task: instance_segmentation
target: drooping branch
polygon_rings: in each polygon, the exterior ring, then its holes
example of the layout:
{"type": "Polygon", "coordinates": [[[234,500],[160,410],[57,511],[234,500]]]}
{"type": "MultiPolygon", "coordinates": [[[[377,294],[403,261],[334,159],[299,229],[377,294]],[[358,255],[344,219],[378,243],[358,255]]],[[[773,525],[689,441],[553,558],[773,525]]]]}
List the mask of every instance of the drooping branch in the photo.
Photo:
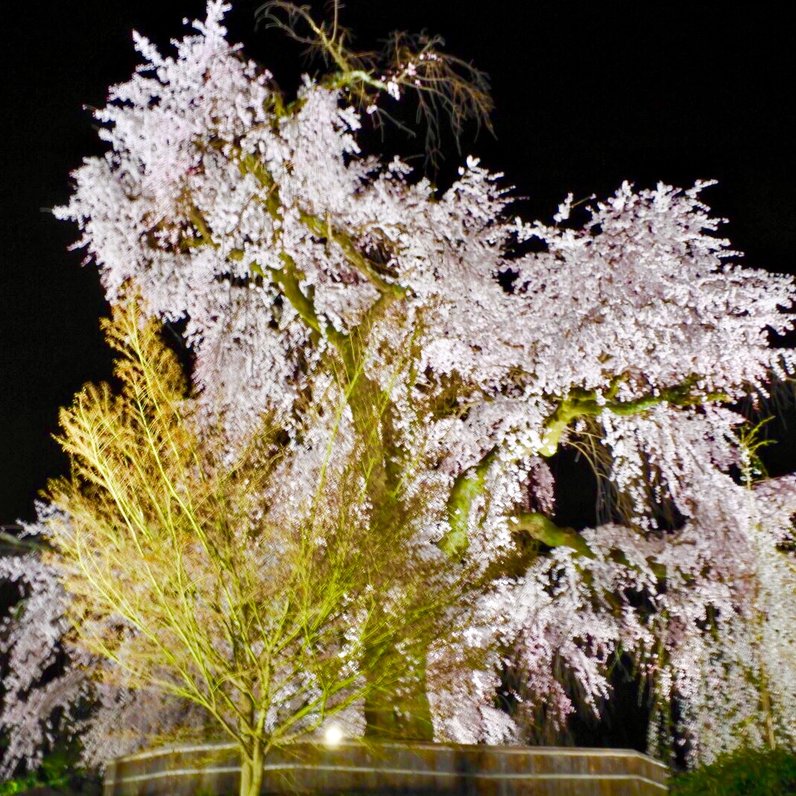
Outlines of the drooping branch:
{"type": "MultiPolygon", "coordinates": [[[[458,147],[467,122],[472,120],[477,126],[492,131],[490,116],[493,107],[487,76],[468,62],[443,51],[444,41],[441,37],[393,32],[381,52],[355,51],[351,45],[351,33],[339,23],[340,1],[333,0],[333,22],[316,21],[308,7],[285,0],[271,0],[259,8],[258,19],[268,27],[276,28],[312,52],[317,52],[333,71],[324,81],[327,86],[344,90],[351,100],[373,117],[395,119],[379,104],[380,96],[386,94],[397,100],[405,93],[411,93],[416,99],[418,120],[423,120],[426,132],[425,147],[428,160],[435,165],[441,157],[441,118],[448,121],[458,147]]],[[[411,128],[399,124],[408,134],[415,135],[411,128]]]]}
{"type": "MultiPolygon", "coordinates": [[[[666,403],[682,407],[729,400],[726,395],[715,393],[706,395],[693,391],[696,378],[687,380],[682,384],[634,399],[620,400],[615,397],[621,380],[616,378],[604,395],[597,395],[594,391],[572,390],[568,396],[561,400],[545,422],[541,445],[536,449],[527,451],[527,455],[539,455],[548,458],[556,453],[566,432],[579,417],[598,417],[604,413],[626,416],[640,414],[658,405],[666,403]]],[[[455,480],[447,505],[449,530],[440,543],[441,549],[453,557],[462,556],[468,547],[467,530],[471,517],[472,506],[484,493],[487,472],[496,460],[499,448],[492,448],[477,464],[461,473],[455,480]]],[[[586,549],[582,540],[563,536],[549,520],[542,522],[542,515],[523,515],[526,520],[513,519],[511,523],[530,522],[529,528],[522,528],[540,541],[551,546],[568,545],[584,554],[586,549]]]]}
{"type": "Polygon", "coordinates": [[[726,401],[730,401],[729,396],[722,393],[714,393],[704,394],[693,389],[698,379],[694,376],[680,384],[627,400],[616,399],[615,394],[621,380],[615,379],[609,390],[602,396],[592,391],[572,390],[568,396],[560,401],[554,411],[545,422],[542,444],[536,453],[545,457],[553,456],[557,451],[564,434],[574,421],[581,417],[596,417],[606,412],[619,416],[635,415],[662,404],[684,407],[726,401]]]}

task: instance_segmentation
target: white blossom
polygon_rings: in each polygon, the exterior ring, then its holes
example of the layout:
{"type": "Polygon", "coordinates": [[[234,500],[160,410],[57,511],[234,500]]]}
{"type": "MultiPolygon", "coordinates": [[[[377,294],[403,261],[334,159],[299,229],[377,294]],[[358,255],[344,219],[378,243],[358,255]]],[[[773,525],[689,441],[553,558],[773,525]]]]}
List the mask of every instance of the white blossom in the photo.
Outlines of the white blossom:
{"type": "MultiPolygon", "coordinates": [[[[293,509],[311,500],[330,433],[358,434],[355,412],[306,419],[304,406],[337,405],[340,388],[328,367],[341,338],[361,345],[358,377],[376,385],[388,406],[391,464],[412,473],[405,494],[427,501],[416,539],[428,556],[441,555],[436,545],[449,532],[448,499],[462,477],[484,463],[478,494],[466,507],[467,555],[483,573],[517,548],[510,520],[520,510],[554,512],[554,482],[545,460],[559,447],[594,435],[610,462],[606,475],[630,508],[626,517],[580,533],[589,555],[562,544],[536,557],[521,575],[498,578],[475,599],[473,625],[453,647],[428,651],[429,693],[437,735],[465,742],[500,742],[521,737],[520,716],[541,703],[561,726],[575,706],[555,671],[567,671],[594,712],[609,695],[608,662],[619,651],[632,654],[664,700],[678,700],[693,759],[708,759],[742,741],[765,743],[767,730],[793,744],[796,724],[796,607],[791,520],[796,490],[792,478],[745,488],[735,475],[744,458],[736,400],[767,393],[771,379],[794,374],[794,354],[770,345],[770,336],[793,328],[794,281],[741,265],[700,196],[709,183],[682,190],[663,184],[640,190],[625,182],[612,198],[587,204],[585,224],[572,222],[570,195],[549,224],[510,218],[510,191],[470,156],[449,189],[440,194],[399,160],[387,164],[359,153],[360,117],[339,92],[306,77],[293,112],[277,113],[271,76],[226,41],[221,2],[210,2],[206,19],[167,56],[139,36],[135,43],[144,61],[130,81],[112,88],[107,106],[95,113],[109,152],[86,161],[73,175],[73,197],[57,214],[78,224],[87,256],[97,264],[109,301],[138,290],[152,313],[167,321],[182,320],[195,360],[192,376],[207,423],[222,417],[233,445],[264,411],[277,411],[298,455],[287,463],[273,503],[293,509]],[[524,692],[515,718],[493,706],[505,653],[524,678],[524,692]],[[540,253],[513,256],[514,244],[536,238],[540,253]],[[655,510],[665,503],[680,519],[666,527],[655,510]]],[[[37,607],[36,596],[56,588],[30,558],[26,617],[5,643],[21,668],[6,692],[26,696],[50,659],[61,635],[56,601],[37,607]],[[34,644],[25,634],[35,625],[45,635],[34,644]]],[[[30,717],[19,715],[30,696],[7,697],[2,722],[32,728],[55,686],[43,690],[30,717]]],[[[21,559],[0,560],[4,579],[22,582],[21,559]]],[[[7,757],[35,761],[34,746],[20,740],[7,757]]],[[[355,660],[356,622],[342,651],[355,660]]],[[[101,731],[89,742],[90,756],[101,757],[101,731]]]]}

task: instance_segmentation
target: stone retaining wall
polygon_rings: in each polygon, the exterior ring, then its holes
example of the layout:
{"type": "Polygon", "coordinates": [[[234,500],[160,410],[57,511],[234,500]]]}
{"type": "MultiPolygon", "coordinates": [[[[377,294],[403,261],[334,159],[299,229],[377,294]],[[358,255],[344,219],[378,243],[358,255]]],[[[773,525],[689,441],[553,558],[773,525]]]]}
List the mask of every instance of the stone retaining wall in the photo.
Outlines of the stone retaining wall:
{"type": "MultiPolygon", "coordinates": [[[[472,746],[445,744],[369,744],[347,741],[333,748],[317,743],[294,744],[270,753],[266,762],[262,794],[402,794],[422,796],[429,794],[462,794],[480,796],[661,796],[667,792],[667,766],[637,752],[625,750],[568,748],[472,746]]],[[[104,796],[236,796],[240,766],[233,745],[207,744],[149,751],[113,761],[106,772],[104,796]]]]}

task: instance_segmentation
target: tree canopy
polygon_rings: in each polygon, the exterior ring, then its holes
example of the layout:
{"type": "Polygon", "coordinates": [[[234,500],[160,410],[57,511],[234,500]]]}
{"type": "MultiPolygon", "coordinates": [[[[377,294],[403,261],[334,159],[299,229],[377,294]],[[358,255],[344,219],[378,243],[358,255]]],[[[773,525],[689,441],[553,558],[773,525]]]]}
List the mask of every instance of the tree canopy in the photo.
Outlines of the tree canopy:
{"type": "MultiPolygon", "coordinates": [[[[456,565],[477,584],[477,601],[469,625],[412,658],[396,643],[385,658],[404,659],[416,691],[366,697],[363,712],[369,728],[385,733],[421,733],[425,714],[435,737],[471,742],[533,739],[539,710],[551,726],[562,727],[578,702],[595,711],[610,695],[609,670],[619,654],[628,656],[651,684],[658,710],[651,724],[650,746],[682,741],[695,761],[740,744],[793,744],[796,712],[796,584],[791,517],[796,509],[795,479],[760,480],[742,401],[765,399],[773,381],[791,379],[795,354],[771,342],[793,328],[794,280],[741,266],[700,195],[707,186],[641,188],[624,183],[612,197],[578,206],[568,196],[550,224],[515,217],[509,188],[470,156],[443,193],[397,158],[387,163],[360,150],[357,131],[382,101],[381,88],[399,100],[423,79],[435,49],[401,50],[397,71],[355,80],[362,63],[332,57],[328,76],[305,79],[296,97],[285,97],[266,70],[247,60],[226,38],[223,3],[211,0],[205,19],[166,56],[139,35],[135,43],[145,62],[128,82],[111,88],[108,105],[96,112],[107,155],[89,159],[74,173],[74,194],[57,215],[77,223],[112,305],[140,295],[150,316],[180,325],[192,353],[193,414],[237,456],[268,415],[278,419],[282,456],[299,462],[334,414],[341,434],[367,456],[367,533],[371,539],[392,539],[407,505],[416,507],[411,540],[455,580],[456,565]],[[587,452],[608,499],[594,527],[576,530],[555,524],[555,481],[549,462],[564,446],[587,452]]],[[[315,470],[297,467],[283,483],[285,506],[303,505],[315,494],[315,470]]]]}

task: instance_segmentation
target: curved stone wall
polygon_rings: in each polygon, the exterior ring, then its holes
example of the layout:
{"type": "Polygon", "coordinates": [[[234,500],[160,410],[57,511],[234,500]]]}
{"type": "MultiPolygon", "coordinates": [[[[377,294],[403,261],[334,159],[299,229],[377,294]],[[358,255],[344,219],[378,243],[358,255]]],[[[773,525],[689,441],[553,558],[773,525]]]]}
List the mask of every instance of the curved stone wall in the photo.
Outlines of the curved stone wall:
{"type": "MultiPolygon", "coordinates": [[[[268,754],[262,794],[405,794],[415,796],[430,794],[469,794],[480,796],[657,796],[667,793],[668,767],[644,755],[628,750],[570,748],[471,746],[447,744],[408,744],[345,742],[331,749],[320,743],[292,744],[268,754]]],[[[233,745],[209,744],[155,750],[119,759],[108,765],[103,796],[236,796],[240,769],[233,745]]]]}

